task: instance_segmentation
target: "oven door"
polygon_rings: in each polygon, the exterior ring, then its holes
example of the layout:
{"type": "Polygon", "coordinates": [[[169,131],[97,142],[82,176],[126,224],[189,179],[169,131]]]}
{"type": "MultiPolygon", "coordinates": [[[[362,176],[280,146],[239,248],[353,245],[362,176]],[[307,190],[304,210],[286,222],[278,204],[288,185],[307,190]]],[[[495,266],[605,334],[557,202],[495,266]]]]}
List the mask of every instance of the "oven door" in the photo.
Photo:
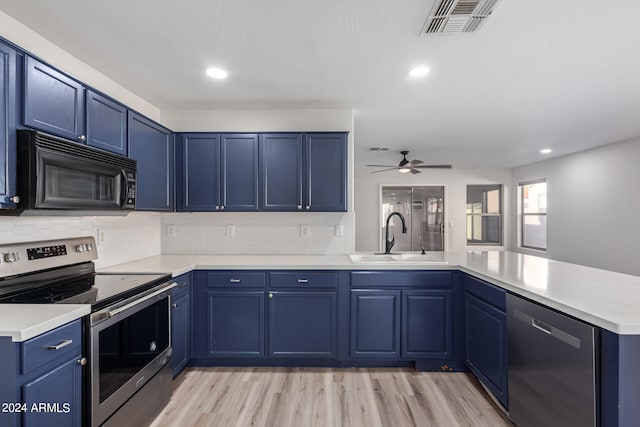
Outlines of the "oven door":
{"type": "Polygon", "coordinates": [[[91,361],[91,424],[96,427],[104,422],[166,365],[171,362],[170,322],[170,290],[176,283],[172,284],[140,297],[134,301],[128,300],[114,307],[109,307],[91,315],[90,345],[91,361]]]}

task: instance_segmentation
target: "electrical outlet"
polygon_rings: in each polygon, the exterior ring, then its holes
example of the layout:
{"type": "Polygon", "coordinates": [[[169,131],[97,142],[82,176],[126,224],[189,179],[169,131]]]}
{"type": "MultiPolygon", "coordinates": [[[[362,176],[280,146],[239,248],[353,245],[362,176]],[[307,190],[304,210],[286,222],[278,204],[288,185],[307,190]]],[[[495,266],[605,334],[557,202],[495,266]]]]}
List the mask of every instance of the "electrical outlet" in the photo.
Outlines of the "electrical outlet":
{"type": "Polygon", "coordinates": [[[226,225],[225,230],[225,235],[228,237],[235,237],[235,225],[226,225]]]}
{"type": "Polygon", "coordinates": [[[167,235],[170,237],[175,237],[176,235],[176,227],[174,224],[171,224],[167,225],[167,235]]]}
{"type": "Polygon", "coordinates": [[[302,224],[304,225],[300,225],[300,236],[304,238],[307,238],[311,236],[311,229],[310,225],[306,224],[302,224]]]}
{"type": "Polygon", "coordinates": [[[97,233],[97,244],[99,245],[105,242],[105,231],[103,230],[98,229],[96,235],[97,233]]]}
{"type": "Polygon", "coordinates": [[[335,226],[335,235],[336,237],[340,237],[344,236],[344,228],[343,224],[339,224],[335,226]]]}

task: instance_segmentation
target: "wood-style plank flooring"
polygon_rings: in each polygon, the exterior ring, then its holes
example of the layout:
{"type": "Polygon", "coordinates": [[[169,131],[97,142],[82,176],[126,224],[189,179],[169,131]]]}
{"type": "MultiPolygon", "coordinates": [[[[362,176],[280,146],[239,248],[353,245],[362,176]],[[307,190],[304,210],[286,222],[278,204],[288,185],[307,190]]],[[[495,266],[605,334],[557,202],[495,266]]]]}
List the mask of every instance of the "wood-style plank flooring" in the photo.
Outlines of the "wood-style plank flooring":
{"type": "Polygon", "coordinates": [[[473,426],[513,426],[490,400],[475,378],[466,373],[443,373],[417,372],[411,369],[391,368],[355,368],[343,369],[321,368],[188,368],[175,380],[173,397],[165,409],[155,420],[151,427],[221,426],[263,426],[267,427],[354,426],[436,426],[440,427],[473,426]]]}

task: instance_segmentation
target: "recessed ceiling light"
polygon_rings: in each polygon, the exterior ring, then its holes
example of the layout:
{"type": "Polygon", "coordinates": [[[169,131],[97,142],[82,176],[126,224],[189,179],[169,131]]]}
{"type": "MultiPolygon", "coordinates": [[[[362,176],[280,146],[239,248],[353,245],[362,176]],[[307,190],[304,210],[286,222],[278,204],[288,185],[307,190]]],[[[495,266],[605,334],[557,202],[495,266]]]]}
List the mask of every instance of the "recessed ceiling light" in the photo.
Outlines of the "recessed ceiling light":
{"type": "Polygon", "coordinates": [[[228,74],[225,70],[218,68],[208,68],[206,71],[207,75],[213,78],[218,79],[223,79],[227,78],[228,74]]]}
{"type": "Polygon", "coordinates": [[[429,72],[429,68],[425,67],[418,67],[411,69],[409,72],[409,76],[412,77],[421,77],[426,76],[429,72]]]}
{"type": "Polygon", "coordinates": [[[548,154],[552,152],[552,149],[548,148],[544,148],[546,149],[541,149],[540,152],[542,154],[548,154]]]}

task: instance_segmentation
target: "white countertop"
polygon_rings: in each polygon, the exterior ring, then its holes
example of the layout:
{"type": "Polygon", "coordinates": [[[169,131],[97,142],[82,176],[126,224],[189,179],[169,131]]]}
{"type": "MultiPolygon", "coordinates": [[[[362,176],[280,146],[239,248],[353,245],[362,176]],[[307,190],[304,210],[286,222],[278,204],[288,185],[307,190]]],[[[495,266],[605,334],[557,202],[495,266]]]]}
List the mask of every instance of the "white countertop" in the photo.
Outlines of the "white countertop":
{"type": "Polygon", "coordinates": [[[15,342],[22,342],[89,314],[91,310],[89,304],[0,304],[0,336],[9,336],[15,342]]]}
{"type": "Polygon", "coordinates": [[[571,264],[518,253],[498,251],[460,253],[448,252],[433,255],[441,257],[443,263],[353,263],[347,255],[160,255],[102,269],[101,272],[122,273],[169,273],[175,276],[197,269],[230,269],[245,270],[256,269],[273,270],[278,269],[399,270],[458,269],[495,284],[507,290],[563,312],[590,323],[621,335],[640,335],[640,277],[571,264]]]}

